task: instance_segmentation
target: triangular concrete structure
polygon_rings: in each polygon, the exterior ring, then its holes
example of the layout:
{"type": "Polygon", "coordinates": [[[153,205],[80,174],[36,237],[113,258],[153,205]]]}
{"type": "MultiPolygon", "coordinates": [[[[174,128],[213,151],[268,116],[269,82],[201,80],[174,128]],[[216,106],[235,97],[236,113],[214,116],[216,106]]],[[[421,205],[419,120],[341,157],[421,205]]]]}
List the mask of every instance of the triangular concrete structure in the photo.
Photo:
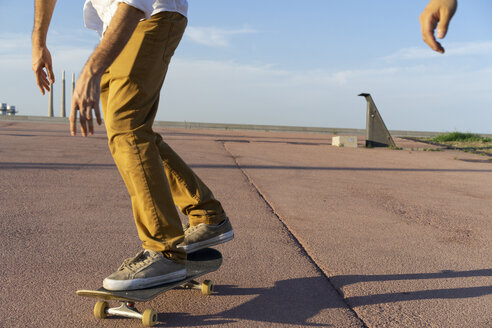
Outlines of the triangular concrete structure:
{"type": "Polygon", "coordinates": [[[376,106],[370,94],[366,93],[362,93],[358,95],[366,98],[367,104],[366,136],[366,147],[390,147],[388,146],[396,147],[396,146],[376,106]]]}

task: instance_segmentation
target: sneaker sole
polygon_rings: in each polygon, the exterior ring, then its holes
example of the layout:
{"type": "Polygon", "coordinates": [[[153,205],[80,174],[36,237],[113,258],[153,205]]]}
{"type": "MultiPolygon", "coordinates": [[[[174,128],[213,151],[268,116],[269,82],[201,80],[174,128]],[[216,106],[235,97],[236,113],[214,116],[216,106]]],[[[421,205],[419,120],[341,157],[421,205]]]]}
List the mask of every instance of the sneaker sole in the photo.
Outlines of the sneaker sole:
{"type": "Polygon", "coordinates": [[[184,250],[189,254],[205,248],[221,244],[231,240],[234,238],[234,231],[232,230],[230,231],[215,237],[208,239],[204,241],[198,242],[191,244],[183,246],[178,246],[178,248],[180,248],[184,250]]]}
{"type": "Polygon", "coordinates": [[[108,290],[114,291],[131,290],[143,289],[177,281],[185,279],[187,274],[186,269],[181,270],[164,275],[155,277],[147,278],[140,278],[128,280],[124,280],[104,279],[103,283],[103,287],[108,290]]]}

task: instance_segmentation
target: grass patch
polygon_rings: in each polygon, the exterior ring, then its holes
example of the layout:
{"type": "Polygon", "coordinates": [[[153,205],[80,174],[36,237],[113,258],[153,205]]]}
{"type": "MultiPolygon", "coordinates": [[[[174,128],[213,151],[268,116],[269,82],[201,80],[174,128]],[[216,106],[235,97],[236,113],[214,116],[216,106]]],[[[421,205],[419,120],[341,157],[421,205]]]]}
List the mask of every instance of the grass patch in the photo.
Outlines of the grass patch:
{"type": "Polygon", "coordinates": [[[447,146],[449,148],[461,150],[465,152],[482,154],[492,156],[492,138],[488,137],[483,137],[477,134],[472,133],[452,132],[432,137],[434,138],[422,138],[421,140],[425,142],[447,146]]]}
{"type": "Polygon", "coordinates": [[[403,150],[403,148],[392,145],[390,145],[387,147],[391,150],[403,150]]]}
{"type": "Polygon", "coordinates": [[[485,143],[492,142],[492,138],[484,137],[481,136],[477,134],[469,133],[456,132],[453,132],[444,134],[435,137],[430,140],[431,141],[439,143],[444,142],[481,142],[485,143]]]}

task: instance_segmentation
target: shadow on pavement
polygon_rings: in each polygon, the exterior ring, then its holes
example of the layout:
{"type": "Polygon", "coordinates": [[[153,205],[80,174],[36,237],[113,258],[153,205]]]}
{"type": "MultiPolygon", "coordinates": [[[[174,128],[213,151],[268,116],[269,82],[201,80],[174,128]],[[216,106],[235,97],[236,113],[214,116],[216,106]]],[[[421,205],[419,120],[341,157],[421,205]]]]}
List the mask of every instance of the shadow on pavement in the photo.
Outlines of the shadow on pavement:
{"type": "Polygon", "coordinates": [[[392,303],[396,302],[417,300],[436,299],[453,299],[472,298],[492,294],[492,286],[481,286],[479,287],[445,289],[437,289],[411,292],[393,293],[389,293],[373,295],[352,297],[346,298],[347,302],[353,307],[386,303],[392,303]]]}
{"type": "Polygon", "coordinates": [[[196,316],[186,313],[165,313],[159,315],[159,323],[166,327],[189,326],[202,326],[235,322],[239,320],[256,321],[270,323],[299,325],[307,327],[331,327],[327,323],[319,324],[308,321],[324,309],[346,307],[335,291],[329,292],[326,278],[320,277],[311,277],[285,280],[276,282],[273,287],[265,288],[245,288],[229,285],[216,286],[216,294],[211,297],[232,296],[254,296],[250,300],[231,309],[211,315],[202,315],[196,316]]]}
{"type": "Polygon", "coordinates": [[[221,169],[235,169],[239,168],[244,169],[260,169],[283,170],[296,170],[319,171],[361,171],[402,172],[453,172],[486,173],[492,173],[492,169],[452,169],[418,168],[395,168],[373,167],[335,167],[313,166],[281,166],[259,165],[241,165],[238,167],[237,165],[219,164],[190,164],[190,167],[194,168],[221,169]]]}
{"type": "MultiPolygon", "coordinates": [[[[356,171],[407,172],[451,172],[474,173],[492,173],[492,169],[445,169],[423,168],[393,168],[371,167],[333,167],[311,166],[280,166],[258,165],[243,165],[239,166],[231,164],[190,164],[189,166],[194,169],[200,168],[209,169],[261,169],[284,170],[296,170],[319,171],[356,171]]],[[[61,170],[80,169],[85,169],[116,168],[115,164],[91,163],[39,163],[17,162],[0,162],[0,170],[5,169],[9,170],[22,169],[57,169],[61,170]]]]}
{"type": "Polygon", "coordinates": [[[68,170],[91,169],[105,169],[109,168],[112,169],[116,169],[116,165],[114,164],[83,163],[40,163],[18,162],[0,162],[0,170],[32,169],[40,170],[44,169],[51,170],[68,170]]]}
{"type": "MultiPolygon", "coordinates": [[[[258,140],[253,142],[264,143],[284,144],[301,145],[315,146],[326,145],[331,145],[331,143],[311,142],[307,142],[287,141],[282,141],[262,140],[258,140]]],[[[214,141],[221,142],[226,142],[245,143],[250,143],[250,141],[249,140],[241,139],[217,139],[214,141]]]]}
{"type": "MultiPolygon", "coordinates": [[[[492,294],[492,286],[479,286],[477,287],[472,287],[415,291],[394,293],[389,293],[361,296],[348,297],[346,300],[352,307],[404,301],[431,299],[452,299],[477,297],[492,294]]],[[[461,271],[455,271],[447,270],[435,273],[374,275],[344,275],[331,277],[330,279],[337,288],[356,283],[407,280],[442,279],[476,277],[492,277],[492,269],[479,269],[481,270],[461,271]]]]}
{"type": "Polygon", "coordinates": [[[236,322],[236,320],[232,320],[230,319],[226,320],[220,318],[215,315],[193,315],[189,313],[164,313],[158,315],[158,324],[154,327],[182,327],[209,326],[214,325],[227,324],[236,322]]]}
{"type": "MultiPolygon", "coordinates": [[[[172,131],[166,130],[161,128],[163,127],[157,127],[160,129],[154,129],[164,137],[173,136],[200,137],[210,137],[217,138],[216,142],[233,142],[238,139],[242,139],[246,142],[254,141],[259,140],[284,140],[288,139],[305,140],[321,140],[325,139],[331,141],[331,134],[321,134],[314,136],[304,137],[296,132],[292,133],[294,136],[276,136],[272,135],[264,136],[259,136],[251,134],[240,134],[228,135],[226,140],[222,140],[222,138],[225,138],[224,134],[216,133],[185,132],[172,131]]],[[[258,132],[267,132],[261,130],[258,132]]],[[[250,130],[251,133],[256,131],[250,130]]],[[[240,130],[235,130],[236,133],[240,130]]]]}
{"type": "Polygon", "coordinates": [[[460,161],[472,163],[485,163],[492,164],[492,158],[487,158],[489,159],[479,159],[481,160],[475,159],[459,159],[460,161]]]}
{"type": "Polygon", "coordinates": [[[4,136],[8,136],[21,137],[35,137],[39,135],[29,134],[9,134],[3,133],[0,135],[4,136]]]}

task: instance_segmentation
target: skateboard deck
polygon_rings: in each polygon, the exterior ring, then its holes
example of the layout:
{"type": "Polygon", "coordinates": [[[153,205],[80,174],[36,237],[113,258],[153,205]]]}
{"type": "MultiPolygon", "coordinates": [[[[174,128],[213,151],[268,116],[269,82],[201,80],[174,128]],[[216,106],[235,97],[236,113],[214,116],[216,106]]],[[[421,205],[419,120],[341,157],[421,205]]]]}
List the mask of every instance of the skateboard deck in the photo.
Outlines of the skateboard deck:
{"type": "Polygon", "coordinates": [[[206,280],[202,283],[197,282],[195,279],[205,274],[218,270],[222,263],[222,256],[220,252],[211,248],[207,248],[188,255],[186,264],[187,272],[186,278],[182,280],[144,289],[124,291],[111,291],[102,287],[96,290],[76,290],[77,295],[105,300],[114,300],[122,302],[119,308],[109,308],[108,303],[103,301],[97,302],[94,311],[94,315],[100,319],[104,318],[109,314],[142,319],[144,326],[153,326],[157,320],[157,315],[156,311],[152,309],[148,309],[141,313],[136,309],[134,303],[150,301],[158,295],[171,289],[177,288],[198,289],[202,291],[202,294],[209,295],[213,290],[213,284],[210,280],[206,280]]]}

